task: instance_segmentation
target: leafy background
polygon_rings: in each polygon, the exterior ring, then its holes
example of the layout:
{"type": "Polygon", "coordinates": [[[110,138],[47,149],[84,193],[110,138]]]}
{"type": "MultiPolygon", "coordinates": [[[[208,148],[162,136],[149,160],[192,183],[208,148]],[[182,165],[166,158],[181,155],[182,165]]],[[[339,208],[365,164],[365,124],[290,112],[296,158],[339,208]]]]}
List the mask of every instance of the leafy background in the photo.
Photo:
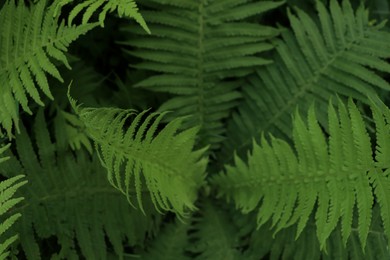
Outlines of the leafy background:
{"type": "Polygon", "coordinates": [[[384,22],[390,15],[390,2],[386,0],[349,1],[301,0],[273,1],[250,0],[148,0],[135,2],[131,0],[55,0],[9,1],[0,4],[0,150],[4,158],[0,162],[1,184],[0,259],[364,259],[386,259],[390,257],[388,240],[390,236],[390,115],[389,104],[390,40],[389,25],[384,22]]]}

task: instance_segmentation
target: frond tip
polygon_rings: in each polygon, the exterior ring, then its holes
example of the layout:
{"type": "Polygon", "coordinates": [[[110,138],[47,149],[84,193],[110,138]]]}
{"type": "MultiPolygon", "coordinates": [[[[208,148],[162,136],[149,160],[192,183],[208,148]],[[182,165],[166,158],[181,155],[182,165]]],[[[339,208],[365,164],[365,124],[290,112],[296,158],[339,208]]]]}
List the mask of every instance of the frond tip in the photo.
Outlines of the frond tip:
{"type": "Polygon", "coordinates": [[[148,110],[138,114],[133,110],[126,110],[111,108],[81,108],[78,115],[85,125],[88,135],[95,141],[95,145],[103,165],[108,171],[108,180],[112,185],[125,194],[130,203],[134,187],[137,201],[142,211],[142,203],[143,183],[146,186],[157,209],[170,210],[175,212],[180,216],[184,216],[187,209],[191,210],[195,209],[194,203],[196,199],[198,189],[203,183],[207,161],[203,156],[205,149],[192,151],[198,129],[193,128],[177,133],[182,123],[182,119],[173,120],[156,134],[157,129],[161,127],[160,122],[166,113],[153,113],[146,115],[148,110]],[[130,124],[129,120],[131,116],[135,116],[130,124]]]}
{"type": "MultiPolygon", "coordinates": [[[[68,24],[71,25],[75,17],[78,15],[84,10],[82,17],[82,23],[87,24],[94,13],[100,8],[103,8],[99,13],[99,24],[104,28],[104,23],[107,13],[110,13],[116,10],[119,17],[126,17],[133,18],[146,32],[150,34],[150,31],[145,21],[142,16],[139,12],[136,2],[133,0],[112,0],[108,1],[104,0],[85,0],[75,6],[72,10],[69,15],[68,24]]],[[[59,13],[59,10],[64,6],[74,1],[70,0],[57,0],[54,5],[55,7],[55,15],[59,13]]]]}
{"type": "Polygon", "coordinates": [[[271,137],[271,143],[263,136],[260,145],[255,142],[252,153],[248,155],[248,164],[236,155],[235,160],[236,167],[226,166],[227,173],[216,176],[212,181],[218,188],[219,194],[233,199],[237,206],[247,213],[259,207],[258,222],[259,226],[272,219],[272,226],[276,228],[276,232],[293,224],[297,224],[297,237],[303,231],[312,212],[316,208],[315,217],[317,229],[317,234],[322,250],[326,244],[327,239],[340,221],[343,240],[345,245],[351,233],[355,204],[357,208],[358,224],[357,230],[363,249],[365,246],[372,219],[372,208],[375,196],[380,206],[386,234],[390,239],[390,215],[389,210],[390,184],[388,164],[384,163],[383,154],[388,152],[390,148],[390,140],[389,133],[390,125],[389,108],[383,111],[372,105],[373,116],[377,129],[377,150],[373,152],[371,146],[371,139],[367,132],[363,117],[354,103],[350,100],[347,107],[340,101],[337,112],[331,103],[328,108],[329,139],[326,140],[315,114],[313,105],[309,111],[306,124],[297,112],[293,122],[293,138],[295,151],[283,140],[271,137]]]}

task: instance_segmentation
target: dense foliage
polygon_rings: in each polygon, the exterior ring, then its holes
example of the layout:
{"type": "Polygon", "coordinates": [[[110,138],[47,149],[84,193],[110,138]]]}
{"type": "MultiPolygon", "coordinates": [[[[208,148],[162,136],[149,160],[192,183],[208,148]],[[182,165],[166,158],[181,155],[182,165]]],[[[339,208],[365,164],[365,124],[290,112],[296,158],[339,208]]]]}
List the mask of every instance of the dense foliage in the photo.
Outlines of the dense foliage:
{"type": "Polygon", "coordinates": [[[351,1],[347,0],[145,0],[137,2],[133,0],[5,0],[0,6],[0,259],[341,259],[389,259],[390,230],[390,26],[385,22],[390,16],[390,3],[386,0],[351,1]]]}

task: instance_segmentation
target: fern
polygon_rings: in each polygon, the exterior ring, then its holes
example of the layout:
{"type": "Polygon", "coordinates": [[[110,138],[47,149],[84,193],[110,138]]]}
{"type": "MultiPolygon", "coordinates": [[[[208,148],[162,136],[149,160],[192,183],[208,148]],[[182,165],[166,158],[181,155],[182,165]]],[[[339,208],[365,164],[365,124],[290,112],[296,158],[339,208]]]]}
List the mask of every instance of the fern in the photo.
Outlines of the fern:
{"type": "Polygon", "coordinates": [[[38,105],[44,105],[39,93],[39,89],[48,97],[53,99],[46,74],[48,74],[62,82],[62,78],[54,62],[61,62],[70,68],[65,53],[70,43],[96,26],[95,24],[87,24],[79,26],[66,26],[62,23],[58,25],[58,18],[53,17],[53,6],[46,7],[46,1],[40,1],[29,8],[20,0],[18,5],[12,0],[6,2],[0,11],[0,23],[3,27],[0,31],[0,92],[2,93],[0,105],[0,126],[6,130],[8,136],[12,137],[12,129],[14,126],[18,132],[19,104],[25,112],[31,114],[32,112],[28,104],[28,98],[31,97],[38,105]]]}
{"type": "Polygon", "coordinates": [[[236,167],[226,166],[226,174],[221,174],[213,178],[213,184],[217,185],[219,193],[233,199],[238,207],[244,212],[249,212],[259,207],[258,224],[259,226],[272,219],[272,226],[276,228],[276,232],[293,224],[297,223],[297,238],[303,230],[312,211],[317,204],[315,218],[318,238],[322,249],[327,239],[340,219],[344,245],[350,236],[355,204],[358,210],[358,234],[364,249],[371,221],[373,200],[375,194],[381,207],[381,213],[387,236],[389,231],[388,199],[390,195],[388,189],[388,169],[376,166],[381,164],[380,157],[383,150],[388,150],[390,143],[389,137],[382,134],[388,130],[389,108],[383,113],[376,106],[372,107],[380,141],[375,153],[377,161],[372,158],[371,142],[361,115],[354,103],[350,100],[348,104],[348,109],[340,102],[337,114],[333,106],[329,104],[329,139],[327,143],[311,106],[306,125],[297,113],[293,125],[293,138],[296,154],[286,142],[271,136],[271,144],[262,136],[261,146],[255,143],[252,153],[248,155],[248,163],[243,162],[239,157],[235,157],[236,167]],[[375,188],[371,188],[372,183],[375,188]]]}
{"type": "MultiPolygon", "coordinates": [[[[56,118],[55,119],[55,130],[60,133],[58,135],[63,136],[62,140],[69,144],[72,150],[80,150],[83,146],[91,155],[93,152],[93,148],[91,140],[87,136],[83,122],[75,115],[62,110],[58,109],[56,118]]],[[[67,146],[62,143],[61,145],[63,149],[67,146]]]]}
{"type": "MultiPolygon", "coordinates": [[[[18,235],[14,235],[10,237],[4,237],[6,231],[21,217],[21,213],[17,213],[7,216],[10,211],[14,207],[24,199],[23,197],[13,198],[14,194],[19,188],[27,183],[27,181],[19,181],[25,176],[19,175],[0,182],[0,216],[2,216],[0,227],[0,233],[1,237],[0,246],[0,259],[7,259],[11,253],[7,251],[9,246],[15,242],[18,238],[18,235]]],[[[5,150],[9,148],[9,144],[7,146],[0,148],[0,154],[2,154],[5,150]]],[[[9,158],[0,158],[0,163],[5,161],[9,158]]]]}
{"type": "Polygon", "coordinates": [[[129,202],[133,205],[130,196],[131,186],[134,185],[137,194],[136,199],[143,212],[141,191],[143,181],[150,192],[151,198],[157,209],[170,210],[175,212],[180,216],[184,216],[187,210],[193,210],[198,188],[203,184],[204,174],[207,161],[202,155],[206,149],[192,151],[195,141],[195,135],[199,129],[193,128],[177,133],[183,119],[177,119],[171,122],[155,135],[161,120],[165,113],[159,114],[153,113],[145,117],[146,110],[135,117],[128,128],[124,129],[129,117],[135,114],[135,110],[126,110],[111,108],[82,108],[76,107],[75,101],[70,98],[73,107],[84,123],[88,134],[95,142],[98,153],[103,165],[108,171],[108,180],[116,188],[126,195],[129,202]]]}
{"type": "MultiPolygon", "coordinates": [[[[253,231],[250,235],[248,250],[244,252],[245,259],[258,259],[259,256],[263,257],[268,254],[270,259],[274,260],[279,259],[309,259],[314,260],[324,259],[328,259],[329,256],[319,250],[319,244],[316,236],[315,227],[312,225],[308,225],[302,233],[302,234],[297,240],[295,237],[295,231],[293,227],[291,227],[281,230],[278,234],[274,235],[272,234],[271,225],[268,223],[257,230],[253,231]],[[305,251],[301,249],[305,247],[305,251]]],[[[347,259],[347,250],[342,247],[341,252],[334,249],[335,254],[333,259],[347,259]]],[[[248,223],[248,225],[253,225],[253,223],[248,223]]],[[[341,241],[335,240],[339,242],[341,241]]]]}
{"type": "Polygon", "coordinates": [[[339,259],[373,259],[386,259],[390,256],[390,252],[388,248],[388,243],[383,230],[378,206],[373,206],[373,220],[369,231],[366,248],[363,249],[360,244],[356,226],[357,222],[356,215],[354,218],[352,231],[347,243],[347,247],[344,248],[339,224],[331,234],[325,245],[326,250],[321,251],[319,242],[316,236],[315,220],[313,214],[309,219],[306,227],[298,238],[296,238],[296,226],[291,226],[279,231],[276,235],[272,230],[272,221],[269,221],[256,230],[252,227],[256,224],[256,213],[242,214],[232,207],[229,211],[223,215],[230,217],[229,227],[234,226],[236,230],[235,234],[230,235],[230,238],[240,242],[236,247],[241,251],[241,259],[255,260],[256,259],[269,259],[273,260],[286,259],[303,259],[318,260],[322,259],[326,260],[339,259]]]}
{"type": "Polygon", "coordinates": [[[72,150],[78,150],[84,147],[91,155],[93,152],[93,147],[92,142],[85,133],[84,124],[79,120],[77,116],[67,111],[69,110],[70,105],[66,94],[69,84],[83,87],[75,90],[74,88],[74,95],[79,100],[89,105],[97,105],[102,103],[92,94],[102,92],[104,78],[99,74],[90,66],[74,58],[69,62],[73,70],[65,70],[62,74],[64,81],[59,87],[53,90],[53,95],[55,99],[50,105],[50,115],[54,117],[54,130],[59,138],[56,141],[57,150],[65,150],[70,146],[72,150]]]}
{"type": "Polygon", "coordinates": [[[230,109],[236,106],[238,99],[241,95],[236,91],[240,81],[230,79],[245,76],[252,72],[254,68],[272,62],[257,55],[273,48],[266,40],[272,38],[278,34],[278,30],[252,22],[248,19],[254,16],[276,8],[284,2],[258,1],[192,1],[174,1],[152,0],[143,2],[151,9],[143,11],[143,15],[148,22],[153,35],[148,35],[138,28],[125,26],[123,30],[128,40],[121,43],[132,48],[124,52],[141,59],[140,63],[134,65],[135,68],[153,72],[152,76],[140,82],[136,86],[142,87],[158,92],[166,92],[176,95],[160,106],[159,111],[174,111],[165,118],[169,121],[178,116],[191,116],[185,121],[184,128],[201,125],[199,146],[210,145],[212,149],[217,149],[224,136],[224,125],[221,121],[228,117],[230,109]]]}
{"type": "Polygon", "coordinates": [[[27,259],[41,259],[52,257],[56,259],[74,259],[81,255],[89,259],[105,259],[109,249],[107,241],[112,245],[112,250],[119,259],[123,259],[124,249],[123,243],[125,239],[129,245],[142,245],[143,237],[154,229],[152,218],[159,219],[149,200],[144,201],[146,216],[132,209],[120,193],[109,185],[106,180],[104,168],[100,167],[97,156],[92,159],[82,151],[77,152],[75,157],[72,153],[57,150],[48,131],[42,110],[37,115],[34,127],[35,143],[28,135],[24,127],[21,127],[21,133],[16,140],[16,146],[17,154],[12,155],[1,170],[2,174],[10,176],[18,172],[27,172],[27,179],[30,184],[20,191],[26,199],[14,209],[22,213],[22,217],[12,230],[20,234],[20,242],[27,259]],[[59,252],[50,252],[45,248],[41,248],[41,240],[48,239],[54,236],[58,240],[59,252]],[[36,141],[37,151],[33,148],[36,141]]]}
{"type": "Polygon", "coordinates": [[[193,232],[190,236],[190,239],[194,241],[189,248],[191,252],[195,253],[196,257],[193,259],[224,259],[228,260],[233,259],[242,259],[241,252],[237,250],[239,243],[237,240],[237,235],[238,231],[236,226],[231,223],[232,221],[230,216],[227,211],[223,210],[220,206],[215,205],[216,203],[206,199],[201,200],[202,206],[198,215],[193,217],[193,232]]]}
{"type": "Polygon", "coordinates": [[[369,8],[349,0],[274,0],[147,0],[136,2],[132,0],[6,0],[0,6],[0,148],[11,140],[12,148],[5,151],[6,161],[0,160],[0,204],[4,206],[0,213],[0,259],[247,259],[390,259],[390,144],[389,73],[390,43],[389,25],[374,19],[386,17],[387,5],[380,1],[365,1],[369,8]],[[84,105],[79,107],[66,91],[73,84],[72,97],[84,105]],[[309,114],[306,119],[300,116],[299,110],[309,114]],[[93,29],[86,37],[79,37],[93,29]]]}
{"type": "MultiPolygon", "coordinates": [[[[71,25],[75,17],[85,10],[82,16],[82,24],[87,24],[93,15],[99,8],[103,8],[99,14],[99,18],[98,18],[100,26],[104,28],[104,22],[106,18],[107,13],[110,13],[116,10],[119,17],[126,17],[133,18],[146,32],[151,33],[143,17],[139,12],[135,0],[112,0],[108,1],[104,0],[85,0],[75,5],[70,13],[68,20],[68,24],[71,25]]],[[[54,14],[58,14],[60,9],[64,6],[74,2],[73,0],[58,0],[54,3],[56,8],[54,14]]]]}
{"type": "Polygon", "coordinates": [[[53,89],[53,94],[54,100],[50,104],[51,113],[58,109],[68,111],[69,106],[69,101],[67,97],[68,85],[79,86],[83,86],[78,88],[74,88],[72,93],[76,99],[85,104],[92,106],[96,106],[102,103],[101,97],[95,94],[98,93],[102,93],[104,86],[105,77],[99,73],[90,65],[70,55],[69,59],[69,63],[73,70],[67,70],[64,65],[59,68],[64,81],[58,84],[58,82],[52,82],[59,86],[53,89]]]}
{"type": "MultiPolygon", "coordinates": [[[[346,247],[342,246],[343,244],[340,229],[340,224],[331,234],[326,244],[326,251],[321,251],[316,234],[314,219],[310,218],[307,226],[298,239],[295,238],[295,227],[293,226],[282,230],[275,235],[272,234],[271,223],[267,223],[258,230],[251,230],[251,233],[244,237],[249,237],[247,249],[244,253],[242,259],[259,259],[268,254],[269,259],[309,259],[313,260],[352,259],[360,260],[372,259],[372,260],[389,258],[390,254],[387,240],[381,226],[381,220],[376,206],[373,210],[373,222],[370,228],[366,246],[363,250],[360,244],[357,229],[353,228],[346,247]]],[[[251,213],[249,219],[247,216],[247,221],[241,228],[249,227],[253,226],[254,219],[251,213]]],[[[245,215],[239,218],[245,218],[245,215]]]]}
{"type": "Polygon", "coordinates": [[[167,260],[174,260],[178,259],[182,260],[186,259],[190,259],[185,253],[185,249],[188,243],[188,239],[187,234],[189,227],[188,223],[184,223],[176,221],[175,222],[166,224],[166,226],[160,231],[158,236],[147,246],[146,251],[141,253],[140,254],[141,259],[148,260],[152,260],[162,258],[162,257],[167,260]]]}
{"type": "Polygon", "coordinates": [[[355,13],[349,2],[344,0],[341,6],[334,0],[330,0],[330,10],[326,9],[321,1],[316,1],[318,13],[318,18],[314,20],[306,13],[298,9],[293,12],[289,10],[288,15],[292,29],[283,31],[281,40],[274,40],[277,52],[274,56],[275,63],[259,69],[250,77],[243,88],[244,102],[240,105],[238,113],[234,114],[228,128],[228,136],[221,159],[225,162],[231,159],[234,149],[241,155],[250,147],[252,138],[259,136],[261,132],[271,131],[275,136],[291,138],[291,115],[298,104],[301,109],[308,109],[313,99],[317,104],[318,118],[322,125],[326,125],[326,115],[328,99],[336,93],[340,96],[352,97],[368,104],[367,95],[373,95],[382,90],[390,91],[390,84],[381,77],[380,73],[390,73],[390,65],[385,59],[390,57],[390,33],[384,29],[385,23],[374,25],[370,22],[367,11],[361,4],[355,13]]]}

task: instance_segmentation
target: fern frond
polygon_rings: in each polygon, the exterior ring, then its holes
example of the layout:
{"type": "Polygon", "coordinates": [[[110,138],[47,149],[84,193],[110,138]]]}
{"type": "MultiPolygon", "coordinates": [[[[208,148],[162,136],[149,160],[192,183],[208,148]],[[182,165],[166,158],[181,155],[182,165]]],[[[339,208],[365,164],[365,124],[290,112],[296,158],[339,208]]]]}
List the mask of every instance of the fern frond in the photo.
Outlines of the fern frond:
{"type": "Polygon", "coordinates": [[[121,80],[118,76],[115,81],[118,89],[113,95],[110,103],[121,108],[131,108],[139,110],[145,110],[151,107],[158,107],[163,102],[167,99],[166,95],[151,95],[149,91],[145,89],[139,88],[134,87],[135,83],[145,78],[146,71],[141,71],[127,70],[126,75],[127,75],[125,80],[121,80]]]}
{"type": "MultiPolygon", "coordinates": [[[[271,225],[268,223],[259,229],[254,231],[250,234],[248,248],[244,253],[245,259],[259,259],[258,256],[263,256],[268,254],[270,259],[303,259],[320,260],[322,256],[326,260],[326,254],[321,252],[318,241],[316,238],[315,226],[310,225],[303,231],[301,236],[297,240],[295,237],[295,230],[292,226],[282,230],[275,235],[272,234],[272,230],[270,230],[271,225]]],[[[336,258],[344,255],[347,250],[343,247],[341,253],[338,250],[335,259],[349,259],[347,258],[336,258]]]]}
{"type": "Polygon", "coordinates": [[[72,89],[72,96],[73,96],[85,104],[92,106],[100,104],[100,100],[99,99],[102,94],[106,96],[106,92],[103,92],[103,84],[104,78],[91,67],[79,60],[75,59],[70,61],[70,65],[72,66],[72,70],[67,70],[61,71],[64,79],[64,82],[60,84],[60,87],[53,90],[54,101],[50,103],[50,113],[54,118],[54,130],[59,138],[56,141],[57,150],[67,150],[70,145],[72,150],[78,150],[83,146],[91,155],[93,152],[92,140],[89,139],[84,129],[84,125],[77,116],[67,111],[69,110],[69,101],[67,97],[67,90],[70,85],[79,86],[83,87],[72,89]]]}
{"type": "Polygon", "coordinates": [[[390,132],[390,110],[387,108],[382,108],[377,107],[373,111],[373,117],[376,124],[376,146],[375,153],[376,165],[377,169],[369,172],[369,177],[374,189],[375,193],[377,197],[377,201],[379,205],[381,210],[381,214],[383,222],[384,230],[388,239],[390,236],[390,166],[389,162],[390,148],[389,140],[390,132]]]}
{"type": "Polygon", "coordinates": [[[229,260],[238,259],[243,259],[240,253],[237,249],[239,242],[237,238],[238,229],[233,223],[228,213],[209,200],[202,200],[202,205],[198,216],[194,216],[193,232],[190,237],[192,242],[191,246],[189,247],[190,251],[196,255],[195,259],[231,259],[229,260]]]}
{"type": "Polygon", "coordinates": [[[48,82],[47,75],[48,74],[62,82],[62,78],[53,60],[60,61],[70,68],[65,53],[70,43],[96,26],[95,24],[87,24],[79,26],[66,26],[53,17],[53,7],[46,7],[46,0],[40,1],[29,8],[24,3],[19,0],[17,5],[14,0],[10,0],[5,3],[0,11],[0,22],[2,29],[0,32],[0,93],[2,94],[0,102],[0,126],[6,130],[9,137],[12,137],[12,129],[14,126],[18,132],[19,104],[26,113],[32,113],[27,102],[30,96],[36,104],[44,105],[40,95],[40,90],[48,97],[53,99],[48,82]]]}
{"type": "MultiPolygon", "coordinates": [[[[381,215],[385,225],[386,234],[389,235],[389,208],[388,201],[390,196],[389,189],[389,168],[378,167],[378,162],[374,161],[370,137],[367,132],[362,116],[353,102],[349,100],[347,108],[340,100],[338,113],[330,103],[328,115],[329,123],[329,138],[327,142],[314,113],[314,105],[310,108],[306,124],[297,112],[293,122],[293,139],[295,152],[286,141],[272,137],[270,143],[263,135],[260,146],[255,141],[252,153],[248,155],[248,164],[236,155],[235,160],[236,167],[226,166],[227,173],[214,177],[212,183],[218,187],[219,195],[223,195],[233,199],[237,206],[244,212],[252,211],[258,208],[258,226],[262,225],[272,219],[272,226],[276,228],[276,232],[293,224],[297,224],[297,238],[304,229],[310,216],[315,208],[315,218],[317,234],[322,250],[329,236],[340,220],[343,240],[345,245],[351,232],[355,204],[358,210],[357,214],[358,218],[357,231],[364,249],[371,222],[373,201],[375,195],[381,207],[381,215]]],[[[374,120],[379,130],[377,135],[382,136],[380,143],[386,150],[390,145],[390,136],[383,136],[383,131],[389,128],[389,122],[384,123],[385,114],[389,113],[389,108],[384,112],[380,111],[373,104],[374,120]]]]}
{"type": "MultiPolygon", "coordinates": [[[[77,17],[83,11],[82,20],[81,24],[87,24],[90,20],[94,13],[98,11],[98,9],[103,9],[99,12],[99,16],[98,20],[101,27],[104,27],[104,22],[106,18],[107,13],[111,13],[117,11],[118,17],[126,17],[134,19],[146,32],[151,33],[144,19],[141,14],[140,14],[135,0],[112,0],[108,1],[104,0],[85,0],[80,3],[76,4],[70,13],[68,19],[68,25],[72,24],[75,17],[77,17]]],[[[64,6],[70,4],[74,2],[73,0],[57,0],[54,5],[55,7],[54,15],[58,14],[60,9],[64,6]]]]}
{"type": "Polygon", "coordinates": [[[284,2],[260,1],[223,1],[219,0],[209,1],[175,1],[151,0],[144,1],[149,10],[144,9],[143,14],[153,32],[150,36],[138,28],[124,26],[123,30],[128,40],[121,43],[132,48],[124,51],[131,55],[141,59],[141,63],[135,64],[135,68],[153,72],[152,76],[140,82],[136,86],[142,87],[158,92],[166,92],[176,95],[160,107],[159,111],[174,111],[166,117],[167,122],[178,116],[189,116],[183,127],[201,126],[199,147],[210,144],[212,149],[216,149],[222,140],[225,130],[222,120],[228,117],[230,110],[237,105],[237,101],[241,96],[237,89],[241,81],[228,79],[238,78],[250,74],[254,68],[272,62],[258,55],[273,48],[271,44],[265,41],[280,33],[277,29],[249,21],[251,17],[279,7],[284,2]]]}
{"type": "Polygon", "coordinates": [[[274,40],[277,52],[274,57],[274,63],[258,69],[255,74],[250,76],[247,83],[243,88],[244,101],[228,126],[228,136],[222,157],[225,162],[231,159],[235,149],[241,157],[250,146],[253,138],[257,139],[261,132],[272,132],[274,136],[291,138],[291,115],[298,104],[301,109],[307,110],[314,99],[317,105],[317,117],[322,125],[326,126],[327,101],[336,93],[341,97],[351,97],[369,104],[367,97],[380,91],[390,91],[390,84],[379,75],[390,72],[390,65],[386,60],[390,55],[390,33],[384,29],[384,24],[372,25],[369,20],[367,9],[361,6],[354,12],[348,0],[343,0],[342,6],[335,0],[331,0],[328,11],[321,1],[316,1],[318,16],[315,20],[301,10],[289,11],[288,15],[292,29],[283,31],[281,40],[274,40]]]}
{"type": "Polygon", "coordinates": [[[64,149],[68,144],[72,150],[80,150],[83,146],[91,155],[93,152],[93,147],[92,142],[87,135],[83,122],[75,115],[62,110],[58,108],[57,113],[54,123],[55,123],[55,129],[61,137],[62,144],[57,143],[64,149]],[[63,143],[66,142],[66,144],[63,143]]]}
{"type": "Polygon", "coordinates": [[[50,104],[52,114],[57,109],[66,110],[69,106],[69,101],[67,97],[68,86],[81,86],[83,87],[72,88],[72,96],[85,105],[93,106],[97,106],[102,103],[101,96],[107,97],[107,93],[111,92],[109,91],[104,92],[104,83],[106,78],[95,70],[92,66],[83,61],[71,56],[74,59],[69,59],[69,63],[73,70],[68,70],[63,66],[59,69],[64,80],[61,84],[55,84],[60,86],[53,89],[53,94],[54,100],[50,104]]]}
{"type": "Polygon", "coordinates": [[[166,113],[152,113],[146,116],[147,111],[142,112],[135,116],[130,125],[126,127],[130,117],[137,113],[133,110],[126,110],[111,108],[77,108],[75,102],[71,100],[72,104],[81,120],[85,125],[87,133],[94,141],[103,166],[108,170],[108,181],[125,195],[131,204],[131,187],[134,186],[137,192],[136,199],[142,211],[142,203],[141,190],[143,185],[147,186],[156,208],[174,211],[180,216],[184,216],[187,210],[195,209],[194,203],[197,197],[198,189],[203,183],[207,161],[203,156],[205,149],[192,151],[198,129],[193,128],[177,133],[182,123],[182,119],[177,119],[172,121],[156,134],[157,129],[161,127],[160,122],[166,113]]]}
{"type": "MultiPolygon", "coordinates": [[[[14,195],[19,188],[27,183],[27,181],[21,181],[24,177],[24,175],[19,175],[0,182],[0,214],[1,218],[0,225],[0,234],[1,238],[0,243],[0,259],[5,259],[9,256],[8,247],[18,239],[18,235],[13,235],[10,237],[4,237],[6,232],[21,217],[21,213],[17,213],[7,216],[8,212],[14,207],[21,202],[24,198],[23,197],[15,198],[14,199],[14,195]]],[[[0,148],[0,155],[7,149],[8,149],[10,145],[8,145],[0,148]]],[[[0,163],[5,161],[9,158],[5,157],[6,158],[0,158],[0,163]]]]}
{"type": "MultiPolygon", "coordinates": [[[[272,235],[271,225],[269,222],[258,230],[254,230],[248,235],[249,239],[243,259],[259,259],[265,255],[269,255],[269,259],[304,259],[317,260],[350,259],[363,260],[368,259],[372,260],[381,259],[386,259],[390,257],[390,252],[387,240],[382,227],[378,207],[374,207],[373,212],[373,221],[370,228],[365,249],[363,250],[359,241],[359,237],[356,227],[353,228],[346,247],[343,246],[343,242],[340,225],[332,232],[326,243],[326,251],[321,252],[319,243],[316,237],[315,219],[310,218],[307,226],[298,239],[295,238],[296,228],[292,226],[282,230],[275,235],[272,235]]],[[[255,224],[248,221],[241,228],[255,224]]],[[[244,217],[249,218],[245,214],[244,217]]],[[[255,222],[255,217],[252,221],[255,222]]]]}
{"type": "Polygon", "coordinates": [[[183,223],[176,220],[175,222],[166,224],[151,243],[147,246],[146,251],[140,254],[141,259],[148,260],[160,259],[162,258],[168,260],[174,260],[179,259],[181,260],[192,259],[185,254],[185,249],[189,243],[187,231],[188,233],[190,226],[188,223],[183,223]]]}
{"type": "Polygon", "coordinates": [[[121,193],[108,184],[105,169],[100,166],[99,160],[96,156],[92,157],[84,151],[56,151],[56,144],[52,142],[59,137],[50,136],[43,113],[39,111],[32,129],[34,138],[30,137],[25,128],[21,126],[21,133],[16,139],[16,154],[10,154],[10,159],[2,164],[1,175],[12,176],[19,172],[27,172],[26,177],[29,182],[20,192],[26,199],[12,210],[21,213],[23,217],[10,229],[20,234],[21,247],[28,259],[41,259],[45,257],[56,259],[77,259],[81,257],[88,259],[106,259],[107,251],[111,249],[115,254],[117,259],[123,259],[125,249],[124,244],[132,246],[142,246],[147,233],[153,232],[155,225],[154,221],[160,221],[159,214],[155,211],[152,202],[145,197],[144,206],[146,215],[131,208],[121,193]],[[42,249],[40,241],[57,238],[58,251],[48,251],[46,247],[42,249]]]}

